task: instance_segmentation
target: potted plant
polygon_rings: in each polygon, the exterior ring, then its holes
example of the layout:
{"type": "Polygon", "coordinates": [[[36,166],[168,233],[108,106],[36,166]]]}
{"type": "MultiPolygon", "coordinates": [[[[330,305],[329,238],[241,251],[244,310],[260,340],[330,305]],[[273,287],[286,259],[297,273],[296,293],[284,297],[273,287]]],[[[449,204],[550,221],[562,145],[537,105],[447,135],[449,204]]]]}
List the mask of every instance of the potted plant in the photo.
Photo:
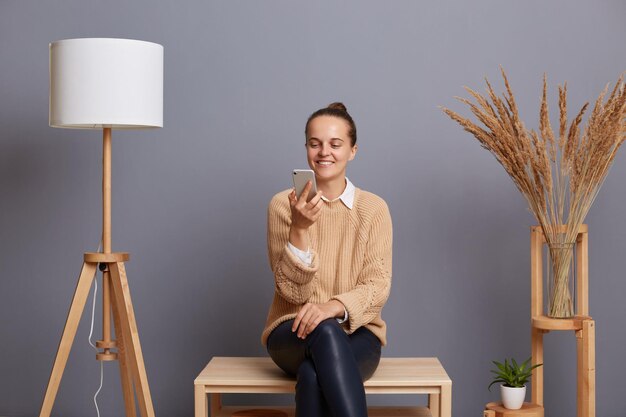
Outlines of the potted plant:
{"type": "Polygon", "coordinates": [[[526,384],[531,376],[534,369],[543,364],[530,365],[531,357],[519,365],[513,357],[509,360],[505,358],[504,363],[496,361],[491,361],[496,365],[496,369],[490,370],[494,375],[493,379],[488,387],[489,391],[493,384],[501,383],[501,398],[504,407],[508,409],[520,409],[524,401],[526,392],[526,384]]]}

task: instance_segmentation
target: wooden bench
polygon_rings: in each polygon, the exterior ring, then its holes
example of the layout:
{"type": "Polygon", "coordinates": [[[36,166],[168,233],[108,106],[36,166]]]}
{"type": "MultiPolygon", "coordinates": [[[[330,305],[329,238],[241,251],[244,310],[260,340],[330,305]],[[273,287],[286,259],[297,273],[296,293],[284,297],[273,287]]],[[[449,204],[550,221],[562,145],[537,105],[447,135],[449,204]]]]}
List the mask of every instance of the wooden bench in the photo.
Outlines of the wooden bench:
{"type": "MultiPolygon", "coordinates": [[[[253,408],[257,409],[270,408],[285,411],[289,417],[295,416],[293,407],[244,407],[222,406],[221,394],[232,393],[274,393],[295,393],[295,379],[287,377],[268,357],[214,357],[194,381],[195,397],[195,417],[207,417],[209,413],[211,417],[229,417],[236,411],[253,408]],[[211,395],[210,408],[207,394],[211,395]]],[[[437,358],[382,358],[379,366],[373,377],[364,383],[366,394],[428,394],[428,407],[409,406],[405,407],[369,407],[369,416],[392,417],[408,416],[417,417],[451,417],[451,396],[452,382],[437,358]]]]}

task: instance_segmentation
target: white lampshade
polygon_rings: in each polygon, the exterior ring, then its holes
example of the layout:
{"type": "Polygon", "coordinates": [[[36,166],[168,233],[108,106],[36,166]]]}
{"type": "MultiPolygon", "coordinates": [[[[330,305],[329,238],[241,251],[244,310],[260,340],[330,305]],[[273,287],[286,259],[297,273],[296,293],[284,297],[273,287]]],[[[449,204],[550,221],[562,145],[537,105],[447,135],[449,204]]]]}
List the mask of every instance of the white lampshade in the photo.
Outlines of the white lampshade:
{"type": "Polygon", "coordinates": [[[111,128],[116,129],[137,129],[163,126],[163,47],[159,44],[143,41],[122,39],[94,38],[58,40],[50,44],[50,92],[49,125],[55,127],[89,129],[111,128]]]}

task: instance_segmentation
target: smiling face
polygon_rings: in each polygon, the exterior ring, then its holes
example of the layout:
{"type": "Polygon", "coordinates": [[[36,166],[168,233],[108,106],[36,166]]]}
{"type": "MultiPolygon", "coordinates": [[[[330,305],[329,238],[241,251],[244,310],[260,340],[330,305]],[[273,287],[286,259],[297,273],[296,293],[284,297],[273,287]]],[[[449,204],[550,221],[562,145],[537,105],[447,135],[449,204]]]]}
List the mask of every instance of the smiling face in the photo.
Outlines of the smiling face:
{"type": "Polygon", "coordinates": [[[315,173],[317,182],[333,182],[333,180],[344,181],[347,163],[353,159],[357,150],[357,145],[352,146],[349,134],[349,126],[347,122],[342,119],[337,117],[325,115],[313,118],[308,125],[306,142],[307,156],[307,160],[310,167],[315,173]]]}

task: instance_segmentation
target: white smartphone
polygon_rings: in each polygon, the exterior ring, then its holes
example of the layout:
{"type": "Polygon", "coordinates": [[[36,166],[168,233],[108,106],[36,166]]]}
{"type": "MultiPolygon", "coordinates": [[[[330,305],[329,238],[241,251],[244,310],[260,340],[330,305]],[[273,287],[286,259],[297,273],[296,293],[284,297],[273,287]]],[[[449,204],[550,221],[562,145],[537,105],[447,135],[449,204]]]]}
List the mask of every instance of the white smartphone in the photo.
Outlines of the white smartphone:
{"type": "Polygon", "coordinates": [[[317,189],[316,184],[314,170],[305,170],[295,169],[292,173],[293,182],[297,197],[300,197],[308,181],[312,181],[312,187],[306,199],[307,202],[311,200],[317,193],[317,189]]]}

